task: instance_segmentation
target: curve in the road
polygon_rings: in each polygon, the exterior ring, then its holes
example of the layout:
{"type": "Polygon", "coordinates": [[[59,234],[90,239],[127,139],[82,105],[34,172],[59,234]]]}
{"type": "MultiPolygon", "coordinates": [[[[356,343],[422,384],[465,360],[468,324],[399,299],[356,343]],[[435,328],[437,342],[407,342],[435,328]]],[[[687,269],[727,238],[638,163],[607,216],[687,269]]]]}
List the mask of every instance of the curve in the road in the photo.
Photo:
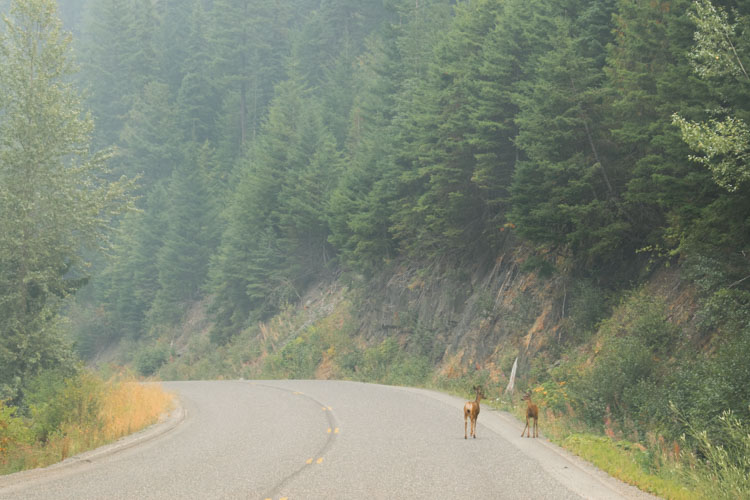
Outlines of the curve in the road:
{"type": "Polygon", "coordinates": [[[519,438],[521,426],[512,416],[484,405],[477,421],[477,438],[465,440],[462,411],[465,400],[434,391],[340,381],[284,380],[270,381],[173,382],[163,385],[178,394],[184,409],[173,420],[112,448],[69,460],[69,464],[0,478],[0,500],[11,499],[211,499],[337,499],[421,498],[430,499],[480,498],[511,499],[649,498],[645,493],[618,481],[545,440],[519,438]]]}

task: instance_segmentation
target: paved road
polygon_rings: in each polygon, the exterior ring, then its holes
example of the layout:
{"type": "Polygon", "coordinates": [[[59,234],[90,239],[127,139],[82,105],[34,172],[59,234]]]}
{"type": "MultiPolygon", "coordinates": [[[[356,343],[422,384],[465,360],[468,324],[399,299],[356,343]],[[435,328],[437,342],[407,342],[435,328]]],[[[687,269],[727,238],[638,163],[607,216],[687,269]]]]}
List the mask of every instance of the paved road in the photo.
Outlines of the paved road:
{"type": "Polygon", "coordinates": [[[431,391],[347,382],[323,381],[223,381],[219,382],[170,382],[163,385],[178,394],[183,408],[169,422],[104,449],[75,457],[56,467],[0,477],[0,499],[371,499],[571,499],[649,498],[644,493],[615,480],[545,441],[519,437],[522,426],[508,415],[483,406],[477,425],[477,438],[465,440],[462,414],[463,400],[431,391]]]}

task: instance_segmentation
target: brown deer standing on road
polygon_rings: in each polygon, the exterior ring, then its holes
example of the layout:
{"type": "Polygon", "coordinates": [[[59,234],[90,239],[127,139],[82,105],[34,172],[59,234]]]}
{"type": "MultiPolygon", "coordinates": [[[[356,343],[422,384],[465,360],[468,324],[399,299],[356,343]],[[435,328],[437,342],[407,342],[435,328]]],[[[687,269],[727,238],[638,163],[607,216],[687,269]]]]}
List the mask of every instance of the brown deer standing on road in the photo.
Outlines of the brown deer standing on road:
{"type": "Polygon", "coordinates": [[[471,423],[471,430],[470,432],[473,438],[476,438],[476,423],[480,408],[480,400],[485,396],[481,387],[482,386],[476,386],[472,388],[476,393],[476,397],[475,400],[466,402],[464,407],[465,433],[465,439],[467,439],[467,419],[470,419],[471,423]]]}
{"type": "Polygon", "coordinates": [[[532,402],[531,397],[531,393],[527,392],[521,399],[527,401],[526,418],[526,426],[522,432],[521,437],[523,437],[524,433],[528,428],[527,437],[531,437],[529,435],[532,429],[529,425],[529,418],[533,419],[533,437],[536,438],[538,437],[538,409],[537,405],[532,402]]]}

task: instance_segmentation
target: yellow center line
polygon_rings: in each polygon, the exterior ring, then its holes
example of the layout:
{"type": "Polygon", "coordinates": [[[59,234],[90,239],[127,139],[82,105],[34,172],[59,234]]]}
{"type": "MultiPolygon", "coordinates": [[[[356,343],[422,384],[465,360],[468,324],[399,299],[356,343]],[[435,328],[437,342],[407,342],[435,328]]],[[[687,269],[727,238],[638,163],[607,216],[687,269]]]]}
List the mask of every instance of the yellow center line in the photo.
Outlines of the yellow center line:
{"type": "Polygon", "coordinates": [[[306,464],[310,465],[308,464],[312,464],[313,460],[312,458],[311,458],[307,460],[306,463],[306,464]]]}
{"type": "Polygon", "coordinates": [[[321,464],[323,461],[324,460],[323,457],[319,457],[321,458],[318,458],[316,462],[317,464],[321,464]]]}

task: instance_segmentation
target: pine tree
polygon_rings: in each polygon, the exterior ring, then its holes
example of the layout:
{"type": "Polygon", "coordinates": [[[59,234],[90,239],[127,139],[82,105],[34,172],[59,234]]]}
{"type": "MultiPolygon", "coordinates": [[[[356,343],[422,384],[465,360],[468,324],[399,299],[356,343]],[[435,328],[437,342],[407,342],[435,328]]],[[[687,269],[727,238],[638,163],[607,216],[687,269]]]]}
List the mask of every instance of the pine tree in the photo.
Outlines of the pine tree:
{"type": "Polygon", "coordinates": [[[348,140],[346,167],[331,198],[329,223],[332,233],[329,239],[343,257],[343,263],[369,275],[382,269],[382,264],[396,257],[398,243],[390,232],[395,201],[402,195],[400,177],[404,169],[412,165],[407,153],[401,153],[416,129],[408,126],[407,118],[412,106],[419,107],[414,101],[414,95],[423,84],[432,58],[433,47],[438,43],[451,18],[450,2],[438,0],[430,2],[402,2],[393,7],[396,20],[385,26],[382,35],[369,39],[367,52],[359,58],[360,64],[354,77],[358,91],[352,107],[348,140]]]}
{"type": "Polygon", "coordinates": [[[215,144],[216,140],[217,115],[220,104],[220,96],[210,70],[210,48],[206,33],[206,15],[199,0],[194,3],[194,7],[190,20],[189,36],[186,43],[188,55],[184,60],[181,69],[184,74],[181,80],[177,96],[177,107],[179,114],[179,120],[184,139],[200,144],[209,141],[215,144]]]}
{"type": "Polygon", "coordinates": [[[614,92],[607,118],[617,150],[615,157],[621,165],[614,165],[618,171],[627,172],[626,187],[623,197],[638,233],[633,245],[656,250],[656,255],[675,249],[699,212],[716,197],[717,188],[706,171],[684,160],[690,152],[679,136],[679,131],[671,122],[671,116],[675,111],[691,116],[705,108],[708,88],[693,74],[688,58],[694,28],[685,14],[689,1],[645,3],[620,0],[615,17],[615,40],[609,49],[606,68],[609,84],[614,92]]]}
{"type": "Polygon", "coordinates": [[[200,289],[206,278],[209,253],[212,249],[211,244],[211,228],[214,222],[210,217],[215,213],[212,209],[208,191],[208,184],[202,168],[197,162],[198,157],[194,155],[191,159],[183,161],[175,168],[170,181],[168,191],[169,205],[165,215],[167,229],[162,238],[162,244],[156,256],[159,287],[149,314],[153,323],[177,322],[183,315],[186,305],[200,297],[200,289]]]}
{"type": "MultiPolygon", "coordinates": [[[[168,84],[172,92],[176,93],[181,84],[185,74],[184,62],[192,57],[194,47],[191,42],[195,35],[195,15],[198,9],[203,17],[202,0],[187,1],[183,0],[166,0],[155,4],[158,27],[152,35],[154,40],[158,67],[163,81],[168,84]]],[[[199,22],[205,22],[202,18],[199,22]]]]}
{"type": "Polygon", "coordinates": [[[327,239],[328,235],[326,207],[338,163],[334,141],[320,120],[319,105],[307,98],[300,79],[296,78],[279,84],[262,132],[240,166],[239,181],[226,213],[227,224],[217,256],[212,263],[211,280],[215,294],[213,303],[217,313],[217,326],[212,335],[215,341],[224,342],[240,329],[249,318],[264,318],[286,303],[295,301],[302,286],[319,272],[330,255],[327,239]]]}
{"type": "Polygon", "coordinates": [[[404,169],[401,179],[407,190],[399,201],[392,228],[395,235],[402,240],[407,252],[416,257],[434,257],[442,255],[467,256],[472,252],[483,252],[493,244],[486,232],[490,220],[495,218],[488,205],[490,191],[497,198],[498,182],[490,181],[486,167],[478,164],[478,160],[486,162],[492,157],[505,157],[504,148],[511,144],[489,138],[503,125],[487,123],[490,118],[495,119],[503,115],[503,103],[489,99],[480,84],[483,59],[482,47],[495,27],[502,8],[502,2],[487,0],[456,7],[456,18],[437,49],[424,91],[414,95],[414,104],[408,120],[415,136],[410,146],[413,165],[404,169]]]}
{"type": "MultiPolygon", "coordinates": [[[[623,208],[621,197],[624,190],[623,176],[614,171],[609,138],[603,120],[605,96],[603,64],[607,38],[595,39],[598,30],[592,30],[590,7],[581,1],[579,5],[570,5],[564,10],[544,9],[551,14],[544,24],[550,26],[545,44],[549,48],[537,57],[528,78],[520,85],[515,100],[520,108],[515,121],[520,128],[515,142],[524,153],[514,175],[511,219],[520,235],[538,244],[542,243],[566,252],[572,251],[578,261],[589,267],[595,262],[606,262],[617,256],[616,262],[622,262],[625,255],[632,256],[635,249],[626,244],[633,229],[623,208]],[[590,14],[584,17],[575,7],[583,9],[590,14]],[[583,17],[586,21],[571,21],[583,17]]],[[[608,19],[611,13],[599,11],[599,18],[608,19]]]]}
{"type": "Polygon", "coordinates": [[[180,133],[178,126],[178,113],[167,84],[151,80],[135,98],[133,104],[126,116],[119,142],[122,148],[121,155],[116,159],[120,170],[128,172],[131,176],[140,175],[142,185],[148,190],[159,181],[168,179],[176,165],[182,160],[180,133]]]}
{"type": "Polygon", "coordinates": [[[130,106],[134,90],[131,81],[130,67],[125,62],[132,45],[128,24],[131,17],[130,3],[119,0],[92,0],[87,10],[85,36],[82,42],[84,55],[82,63],[82,81],[90,86],[88,104],[91,108],[97,123],[96,143],[99,147],[112,145],[117,142],[122,125],[122,121],[130,106]]]}
{"type": "Polygon", "coordinates": [[[163,239],[168,227],[166,215],[168,204],[166,189],[162,182],[151,189],[146,198],[142,211],[128,214],[119,225],[119,238],[115,244],[112,258],[94,282],[94,298],[104,305],[110,316],[115,339],[138,339],[147,332],[146,316],[160,287],[158,262],[157,257],[163,245],[163,239]]]}
{"type": "Polygon", "coordinates": [[[289,42],[285,31],[293,14],[293,6],[286,2],[275,2],[267,0],[215,0],[211,11],[212,21],[209,38],[213,47],[211,61],[213,71],[221,76],[218,83],[225,99],[224,110],[228,119],[228,130],[221,131],[226,139],[233,142],[224,146],[233,152],[231,157],[236,158],[241,150],[258,132],[264,114],[273,94],[273,86],[284,77],[283,55],[289,54],[289,42]]]}

